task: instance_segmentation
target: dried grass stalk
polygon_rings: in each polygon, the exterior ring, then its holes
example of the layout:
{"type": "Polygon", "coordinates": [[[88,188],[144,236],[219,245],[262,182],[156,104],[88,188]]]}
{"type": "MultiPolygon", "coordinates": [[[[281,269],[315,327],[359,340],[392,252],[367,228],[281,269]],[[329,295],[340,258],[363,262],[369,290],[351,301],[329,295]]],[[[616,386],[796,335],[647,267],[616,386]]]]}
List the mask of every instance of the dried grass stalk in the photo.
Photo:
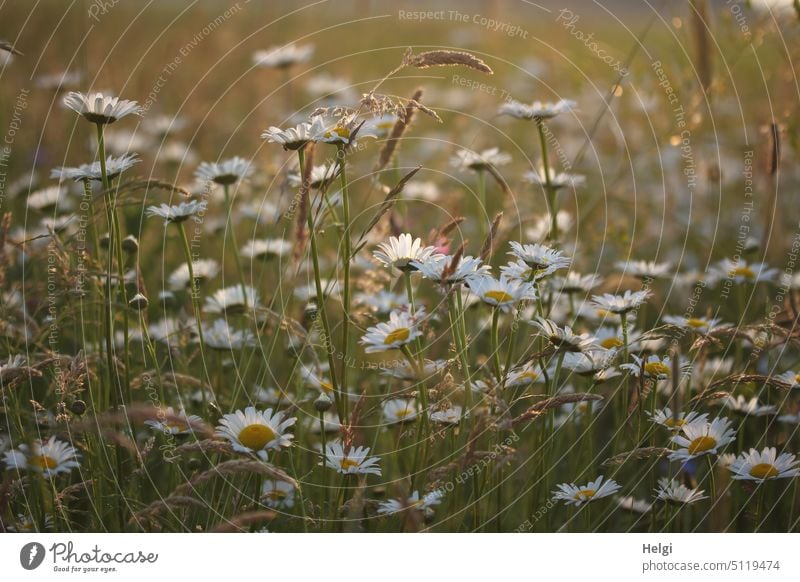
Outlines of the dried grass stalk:
{"type": "Polygon", "coordinates": [[[392,158],[400,140],[413,119],[415,109],[420,106],[420,100],[423,94],[423,89],[417,89],[413,95],[410,101],[406,104],[403,115],[399,116],[393,127],[391,132],[379,154],[378,160],[375,167],[375,171],[379,171],[387,166],[392,158]]]}
{"type": "Polygon", "coordinates": [[[283,471],[269,464],[260,461],[241,459],[237,459],[223,462],[208,470],[194,476],[187,482],[177,487],[170,496],[179,496],[188,494],[193,491],[200,485],[216,477],[238,474],[257,474],[264,475],[273,479],[284,481],[291,484],[296,488],[299,488],[298,483],[283,471]]]}
{"type": "Polygon", "coordinates": [[[511,421],[512,426],[528,420],[534,419],[541,415],[548,410],[561,406],[565,404],[586,401],[596,401],[604,399],[601,395],[586,393],[575,393],[571,394],[564,394],[543,400],[533,405],[520,415],[511,421]]]}
{"type": "Polygon", "coordinates": [[[404,60],[404,65],[422,69],[437,66],[463,66],[487,74],[493,74],[492,70],[484,61],[468,52],[448,50],[435,50],[425,52],[415,55],[407,54],[404,60]]]}
{"type": "Polygon", "coordinates": [[[392,189],[387,195],[380,207],[367,226],[361,233],[354,248],[353,255],[357,254],[366,243],[365,239],[368,234],[375,226],[386,212],[393,207],[408,181],[420,170],[422,166],[417,166],[403,177],[392,189]]]}
{"type": "Polygon", "coordinates": [[[498,212],[494,218],[480,253],[480,257],[482,261],[486,262],[489,257],[493,254],[495,237],[496,237],[499,225],[503,216],[503,212],[498,212]]]}
{"type": "Polygon", "coordinates": [[[662,447],[643,447],[617,454],[603,461],[601,464],[605,466],[622,465],[631,460],[641,460],[654,457],[659,458],[664,457],[672,452],[670,449],[662,447]]]}

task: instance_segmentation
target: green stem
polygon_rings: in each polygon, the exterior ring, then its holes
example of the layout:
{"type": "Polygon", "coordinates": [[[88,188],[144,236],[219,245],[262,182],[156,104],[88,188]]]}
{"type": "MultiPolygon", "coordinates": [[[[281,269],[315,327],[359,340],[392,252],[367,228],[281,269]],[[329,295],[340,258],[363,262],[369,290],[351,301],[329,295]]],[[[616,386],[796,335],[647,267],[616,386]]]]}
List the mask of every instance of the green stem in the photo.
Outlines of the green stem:
{"type": "Polygon", "coordinates": [[[350,205],[346,167],[346,152],[344,146],[340,146],[338,150],[339,154],[340,173],[344,227],[342,236],[344,257],[343,262],[343,302],[342,359],[341,388],[345,396],[343,406],[345,423],[348,418],[348,402],[347,398],[348,388],[348,380],[350,332],[351,285],[350,276],[350,265],[352,252],[350,231],[351,227],[350,205]]]}
{"type": "Polygon", "coordinates": [[[245,309],[248,307],[247,302],[247,297],[243,267],[242,266],[236,234],[232,226],[232,221],[233,209],[230,198],[229,189],[229,184],[224,184],[224,195],[227,214],[226,219],[226,224],[225,228],[229,236],[233,249],[236,267],[240,285],[242,291],[245,309]]]}
{"type": "MultiPolygon", "coordinates": [[[[329,366],[329,371],[334,398],[334,403],[340,420],[344,420],[343,400],[337,380],[330,325],[327,315],[325,296],[322,287],[316,233],[313,215],[313,209],[309,198],[306,214],[314,276],[317,299],[318,318],[321,320],[325,337],[324,345],[329,366]]],[[[305,158],[304,151],[301,147],[298,151],[301,175],[305,166],[305,158]]]]}
{"type": "MultiPolygon", "coordinates": [[[[198,338],[200,347],[201,357],[205,371],[206,378],[210,377],[206,366],[207,363],[201,313],[201,309],[199,301],[199,291],[197,287],[197,281],[194,276],[192,256],[188,238],[183,223],[179,221],[177,224],[183,245],[188,267],[190,283],[190,292],[198,333],[198,338]]],[[[204,410],[206,406],[206,392],[204,388],[202,391],[203,404],[204,410]]]]}
{"type": "Polygon", "coordinates": [[[552,184],[549,164],[547,142],[545,134],[543,119],[536,122],[540,140],[544,176],[545,178],[545,187],[549,209],[551,216],[551,228],[548,238],[551,240],[557,240],[558,236],[557,213],[556,205],[557,201],[556,192],[552,184]]]}

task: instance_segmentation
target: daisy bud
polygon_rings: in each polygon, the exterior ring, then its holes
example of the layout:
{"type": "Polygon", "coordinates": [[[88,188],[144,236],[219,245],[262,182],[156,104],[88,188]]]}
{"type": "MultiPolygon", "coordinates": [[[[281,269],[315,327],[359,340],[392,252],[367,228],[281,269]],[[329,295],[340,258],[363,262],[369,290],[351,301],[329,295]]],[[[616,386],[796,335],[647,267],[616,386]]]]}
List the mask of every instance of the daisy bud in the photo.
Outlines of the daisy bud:
{"type": "Polygon", "coordinates": [[[140,311],[146,309],[149,303],[148,299],[141,293],[138,293],[129,301],[129,305],[132,309],[140,311]]]}
{"type": "Polygon", "coordinates": [[[325,393],[321,393],[319,397],[314,401],[314,407],[318,412],[323,413],[329,410],[332,406],[332,402],[329,396],[325,393]]]}
{"type": "Polygon", "coordinates": [[[76,415],[81,416],[85,413],[87,409],[87,405],[85,401],[81,400],[76,400],[70,404],[70,411],[76,415]]]}
{"type": "Polygon", "coordinates": [[[136,254],[139,248],[139,243],[137,239],[132,235],[128,235],[122,240],[121,244],[123,251],[131,255],[136,254]]]}
{"type": "Polygon", "coordinates": [[[106,249],[106,250],[109,248],[110,244],[110,239],[108,233],[101,235],[99,242],[101,248],[106,249]]]}

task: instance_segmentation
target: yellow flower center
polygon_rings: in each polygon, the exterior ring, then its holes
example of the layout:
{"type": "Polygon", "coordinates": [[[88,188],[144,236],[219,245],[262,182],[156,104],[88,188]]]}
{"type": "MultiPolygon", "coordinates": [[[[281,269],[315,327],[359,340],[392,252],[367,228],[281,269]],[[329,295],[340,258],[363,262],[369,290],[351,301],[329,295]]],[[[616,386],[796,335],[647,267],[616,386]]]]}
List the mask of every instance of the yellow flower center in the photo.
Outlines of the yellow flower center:
{"type": "Polygon", "coordinates": [[[755,277],[754,271],[750,268],[746,266],[742,266],[734,268],[731,272],[731,275],[736,276],[740,276],[746,278],[751,279],[755,277]]]}
{"type": "Polygon", "coordinates": [[[596,316],[600,318],[613,316],[614,314],[607,310],[603,309],[597,309],[595,312],[596,316]]]}
{"type": "Polygon", "coordinates": [[[334,134],[344,139],[349,139],[351,134],[349,129],[344,126],[337,126],[332,129],[325,132],[325,138],[332,138],[334,134]]]}
{"type": "Polygon", "coordinates": [[[690,454],[697,454],[709,451],[715,447],[717,443],[716,439],[710,436],[702,436],[693,440],[689,445],[687,449],[690,454]]]}
{"type": "Polygon", "coordinates": [[[582,489],[575,494],[575,500],[585,500],[587,501],[593,498],[596,494],[596,490],[592,489],[582,489]]]}
{"type": "Polygon", "coordinates": [[[707,326],[707,321],[703,319],[697,318],[691,318],[686,320],[687,325],[694,328],[701,328],[707,326]]]}
{"type": "Polygon", "coordinates": [[[499,290],[490,290],[492,291],[487,291],[484,295],[485,298],[491,299],[498,303],[508,302],[513,300],[513,296],[503,291],[499,290]]]}
{"type": "Polygon", "coordinates": [[[398,342],[404,342],[409,339],[410,334],[410,330],[407,328],[399,328],[389,333],[388,333],[384,341],[384,345],[389,345],[398,342]]]}
{"type": "Polygon", "coordinates": [[[667,427],[672,428],[679,428],[686,424],[686,419],[678,419],[670,417],[665,420],[663,424],[667,427]]]}
{"type": "Polygon", "coordinates": [[[346,471],[352,468],[358,467],[360,462],[349,458],[345,457],[341,459],[340,464],[342,470],[346,471]]]}
{"type": "Polygon", "coordinates": [[[324,391],[329,393],[333,391],[333,387],[331,383],[326,381],[321,381],[319,382],[320,386],[324,391]]]}
{"type": "Polygon", "coordinates": [[[795,375],[795,383],[796,383],[800,384],[800,374],[796,374],[798,375],[795,375]]]}
{"type": "Polygon", "coordinates": [[[664,364],[660,362],[649,362],[644,365],[644,371],[651,376],[669,375],[669,368],[664,364]]]}
{"type": "Polygon", "coordinates": [[[750,475],[758,479],[765,479],[774,478],[778,476],[779,472],[777,468],[771,464],[767,463],[759,463],[752,467],[750,471],[750,475]]]}
{"type": "Polygon", "coordinates": [[[183,431],[188,428],[188,424],[184,422],[180,421],[168,421],[163,424],[166,431],[183,431]]]}
{"type": "Polygon", "coordinates": [[[610,349],[620,347],[622,347],[623,343],[619,338],[615,337],[610,337],[603,339],[600,343],[601,346],[606,349],[610,349]]]}
{"type": "Polygon", "coordinates": [[[526,371],[521,373],[519,377],[522,378],[526,378],[532,380],[530,381],[534,381],[538,379],[539,375],[538,373],[531,371],[526,371]]]}
{"type": "Polygon", "coordinates": [[[272,428],[264,424],[251,424],[242,429],[238,436],[239,442],[245,447],[256,451],[261,450],[270,442],[275,439],[276,435],[272,428]]]}
{"type": "Polygon", "coordinates": [[[287,496],[287,492],[277,489],[273,489],[266,494],[266,497],[273,501],[280,501],[284,500],[287,496]]]}
{"type": "Polygon", "coordinates": [[[409,408],[403,408],[405,409],[398,410],[396,411],[395,416],[398,418],[402,419],[407,417],[412,414],[412,410],[409,408]]]}
{"type": "Polygon", "coordinates": [[[58,464],[57,460],[53,459],[53,458],[46,455],[39,455],[31,458],[29,461],[30,464],[42,470],[50,470],[56,468],[58,464]]]}

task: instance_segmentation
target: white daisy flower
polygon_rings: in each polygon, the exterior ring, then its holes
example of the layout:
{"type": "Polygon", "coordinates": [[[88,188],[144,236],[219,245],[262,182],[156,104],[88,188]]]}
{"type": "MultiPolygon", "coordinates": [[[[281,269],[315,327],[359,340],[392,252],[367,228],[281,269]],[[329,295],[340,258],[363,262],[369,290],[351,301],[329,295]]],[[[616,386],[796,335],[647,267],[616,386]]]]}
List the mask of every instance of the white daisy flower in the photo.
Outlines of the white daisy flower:
{"type": "Polygon", "coordinates": [[[420,238],[412,238],[412,234],[404,233],[397,237],[391,236],[388,243],[380,243],[377,250],[372,253],[384,266],[391,268],[393,267],[403,271],[407,271],[414,270],[413,262],[423,263],[432,257],[437,256],[435,247],[431,246],[422,246],[422,242],[420,238]]]}
{"type": "Polygon", "coordinates": [[[563,251],[557,250],[542,244],[523,244],[512,240],[509,245],[513,248],[509,253],[524,263],[539,274],[544,271],[554,272],[561,269],[568,268],[571,263],[571,259],[564,255],[563,251]]]}
{"type": "Polygon", "coordinates": [[[591,345],[591,339],[584,334],[579,335],[574,333],[570,326],[559,327],[554,321],[538,316],[529,322],[559,351],[570,352],[576,352],[581,351],[591,345]]]}
{"type": "Polygon", "coordinates": [[[501,115],[508,115],[515,118],[520,119],[540,121],[544,120],[551,119],[562,113],[571,111],[578,105],[574,101],[562,99],[554,103],[544,103],[539,101],[535,101],[531,104],[525,104],[512,99],[500,106],[498,113],[501,115]]]}
{"type": "Polygon", "coordinates": [[[333,385],[329,380],[320,373],[316,372],[306,365],[301,365],[300,374],[306,385],[329,394],[333,393],[333,385]]]}
{"type": "Polygon", "coordinates": [[[588,293],[594,288],[601,284],[603,280],[600,276],[594,274],[582,275],[576,272],[570,272],[565,276],[557,276],[552,279],[552,284],[553,288],[567,294],[588,293]]]}
{"type": "Polygon", "coordinates": [[[159,432],[171,435],[180,435],[191,434],[195,428],[203,425],[202,419],[196,415],[189,415],[182,409],[177,412],[170,405],[166,409],[158,411],[155,419],[147,420],[143,423],[159,432]]]}
{"type": "MultiPolygon", "coordinates": [[[[621,326],[616,327],[608,326],[600,326],[592,336],[592,343],[605,350],[616,349],[624,346],[624,339],[621,326]]],[[[629,343],[631,332],[629,327],[629,329],[629,343]]]]}
{"type": "MultiPolygon", "coordinates": [[[[418,379],[417,371],[407,360],[401,360],[394,366],[383,369],[382,373],[387,376],[404,380],[412,381],[418,379]]],[[[430,378],[437,374],[443,373],[447,366],[447,361],[442,359],[436,360],[425,360],[422,372],[424,378],[430,378]]]]}
{"type": "Polygon", "coordinates": [[[325,453],[326,457],[325,462],[325,466],[333,469],[342,474],[370,474],[381,475],[381,468],[377,465],[380,457],[368,457],[371,448],[359,446],[358,448],[351,447],[346,454],[341,443],[331,443],[327,445],[325,453]]]}
{"type": "Polygon", "coordinates": [[[377,511],[379,514],[386,515],[394,514],[404,510],[411,509],[422,511],[428,513],[432,511],[432,507],[441,503],[443,493],[438,489],[423,495],[421,499],[418,491],[414,491],[410,497],[406,500],[398,499],[390,499],[379,504],[377,511]]]}
{"type": "Polygon", "coordinates": [[[298,45],[292,43],[281,46],[274,46],[264,50],[255,51],[252,56],[254,66],[265,68],[283,69],[306,62],[310,59],[314,51],[314,46],[310,44],[298,45]]]}
{"type": "Polygon", "coordinates": [[[625,496],[617,499],[618,508],[635,513],[642,514],[649,513],[652,509],[652,504],[647,502],[648,501],[638,499],[632,496],[625,496]]]}
{"type": "Polygon", "coordinates": [[[429,413],[429,417],[432,422],[436,422],[441,424],[454,425],[458,425],[462,417],[462,407],[457,405],[441,410],[433,411],[429,413]]]}
{"type": "Polygon", "coordinates": [[[203,327],[203,336],[205,345],[212,349],[229,351],[230,350],[239,350],[248,347],[254,347],[258,345],[256,337],[248,330],[237,330],[233,328],[223,319],[219,319],[214,321],[210,327],[203,327]]]}
{"type": "Polygon", "coordinates": [[[765,481],[783,478],[791,478],[800,475],[800,463],[794,454],[784,453],[778,455],[775,447],[766,447],[760,452],[752,448],[746,453],[742,453],[730,464],[729,469],[733,474],[732,478],[736,480],[751,480],[761,483],[765,481]]]}
{"type": "Polygon", "coordinates": [[[390,312],[390,320],[369,328],[359,342],[366,346],[364,352],[369,353],[381,352],[391,349],[395,349],[412,342],[423,333],[417,329],[417,318],[406,312],[396,311],[390,312]]]}
{"type": "Polygon", "coordinates": [[[775,376],[775,379],[779,381],[789,385],[793,389],[800,388],[800,373],[796,373],[791,370],[789,370],[779,375],[775,376]]]}
{"type": "MultiPolygon", "coordinates": [[[[542,242],[550,237],[552,226],[552,221],[549,215],[542,215],[533,217],[532,224],[525,231],[526,239],[542,242]]],[[[557,229],[558,233],[563,234],[571,230],[574,224],[574,220],[568,211],[560,210],[556,213],[557,229]]]]}
{"type": "MultiPolygon", "coordinates": [[[[314,165],[309,177],[309,186],[313,189],[319,189],[325,186],[329,186],[338,177],[340,169],[338,163],[314,165]]],[[[302,176],[297,170],[288,174],[287,178],[290,186],[298,189],[302,184],[302,176]]]]}
{"type": "Polygon", "coordinates": [[[37,439],[31,445],[21,444],[18,448],[5,452],[3,460],[8,470],[19,470],[26,469],[37,473],[41,473],[43,477],[50,478],[61,473],[69,473],[74,469],[80,467],[78,452],[70,443],[57,440],[55,436],[51,436],[49,440],[44,443],[37,439]]]}
{"type": "Polygon", "coordinates": [[[204,312],[218,314],[235,314],[242,313],[259,305],[260,300],[260,296],[257,290],[249,286],[235,285],[217,290],[212,296],[206,298],[204,312]]]}
{"type": "Polygon", "coordinates": [[[247,159],[237,156],[222,162],[202,162],[195,172],[196,179],[203,182],[213,182],[220,185],[231,185],[250,176],[254,171],[247,159]]]}
{"type": "Polygon", "coordinates": [[[337,119],[328,119],[320,117],[323,127],[322,132],[314,137],[317,141],[331,144],[351,146],[355,144],[358,139],[367,138],[376,138],[377,134],[374,130],[352,117],[344,117],[337,119]]]}
{"type": "Polygon", "coordinates": [[[652,413],[648,411],[645,412],[650,418],[651,422],[665,427],[672,431],[679,431],[685,424],[697,421],[707,422],[708,413],[701,414],[694,411],[686,412],[678,411],[674,412],[668,407],[665,408],[657,410],[652,413]]]}
{"type": "Polygon", "coordinates": [[[545,380],[545,374],[539,364],[533,361],[529,361],[521,366],[513,369],[508,373],[505,384],[506,387],[515,387],[537,383],[543,383],[545,380]]]}
{"type": "Polygon", "coordinates": [[[441,192],[437,184],[432,181],[420,181],[412,180],[406,184],[401,194],[403,198],[411,200],[422,200],[430,202],[435,202],[439,200],[441,196],[441,192]]]}
{"type": "Polygon", "coordinates": [[[187,202],[182,202],[177,205],[171,206],[167,204],[162,204],[159,206],[149,206],[145,211],[150,218],[154,216],[164,218],[165,224],[174,223],[180,223],[196,216],[204,214],[207,208],[207,201],[202,201],[192,200],[187,202]]]}
{"type": "Polygon", "coordinates": [[[385,114],[373,117],[367,119],[364,126],[370,133],[374,133],[378,138],[383,138],[388,137],[398,120],[397,116],[391,113],[383,113],[385,114]]]}
{"type": "Polygon", "coordinates": [[[638,309],[651,295],[650,291],[646,290],[631,292],[630,290],[626,290],[623,295],[617,295],[608,293],[601,295],[593,295],[592,302],[597,308],[611,313],[620,314],[626,313],[638,309]]]}
{"type": "Polygon", "coordinates": [[[290,254],[293,249],[293,243],[283,239],[275,238],[277,239],[257,239],[247,241],[240,250],[240,256],[251,260],[255,259],[268,260],[274,258],[284,257],[290,254]]]}
{"type": "Polygon", "coordinates": [[[443,285],[450,285],[462,282],[472,277],[485,274],[490,274],[491,268],[487,265],[482,265],[481,259],[470,256],[462,256],[454,269],[449,268],[455,257],[450,255],[437,255],[430,256],[425,262],[414,261],[410,264],[415,268],[426,278],[443,285]]]}
{"type": "Polygon", "coordinates": [[[612,495],[621,489],[621,486],[612,479],[605,481],[603,476],[599,476],[596,480],[590,482],[584,486],[579,486],[572,483],[564,483],[557,485],[558,490],[553,492],[553,499],[563,501],[568,505],[573,505],[578,506],[605,497],[612,495]]]}
{"type": "Polygon", "coordinates": [[[406,295],[384,290],[381,290],[375,293],[359,293],[354,296],[354,300],[357,304],[364,305],[372,311],[383,314],[387,314],[396,309],[403,310],[408,310],[408,300],[406,295]]]}
{"type": "Polygon", "coordinates": [[[733,411],[746,416],[756,416],[756,417],[777,415],[778,409],[776,405],[763,405],[759,403],[757,395],[749,399],[740,394],[735,397],[729,394],[723,399],[723,405],[727,408],[733,411]]]}
{"type": "Polygon", "coordinates": [[[252,386],[252,397],[255,401],[272,406],[278,406],[282,404],[291,404],[294,398],[294,394],[272,387],[265,387],[255,384],[252,386]]]}
{"type": "Polygon", "coordinates": [[[671,273],[672,269],[672,264],[668,262],[658,263],[654,261],[638,260],[634,261],[620,261],[616,263],[616,267],[625,274],[630,275],[639,279],[644,280],[656,279],[668,277],[671,273]]]}
{"type": "Polygon", "coordinates": [[[70,92],[64,97],[63,102],[65,106],[79,114],[89,121],[99,125],[110,124],[131,114],[139,116],[144,112],[136,101],[122,100],[118,98],[97,93],[84,94],[79,92],[70,92]]]}
{"type": "Polygon", "coordinates": [[[710,284],[716,284],[727,279],[736,284],[750,283],[751,284],[762,282],[774,282],[779,273],[778,269],[770,268],[764,263],[749,263],[742,259],[735,261],[726,258],[710,268],[708,280],[710,284]]]}
{"type": "MultiPolygon", "coordinates": [[[[561,172],[557,173],[554,169],[550,168],[548,172],[550,179],[550,186],[556,190],[562,189],[567,187],[572,188],[576,188],[585,185],[585,176],[561,172]]],[[[544,167],[537,170],[528,171],[523,176],[525,180],[534,185],[546,186],[547,182],[544,167]]]]}
{"type": "Polygon", "coordinates": [[[188,123],[187,119],[183,117],[164,114],[149,115],[143,122],[142,126],[145,131],[152,134],[157,137],[162,139],[170,134],[179,132],[187,127],[188,123]]]}
{"type": "Polygon", "coordinates": [[[65,71],[48,74],[42,74],[37,76],[35,82],[35,86],[41,89],[54,91],[61,90],[71,87],[78,87],[82,81],[82,74],[78,71],[71,71],[67,70],[65,71]]]}
{"type": "MultiPolygon", "coordinates": [[[[214,259],[199,259],[192,262],[192,271],[194,278],[197,282],[204,282],[214,278],[219,272],[219,265],[214,259]]],[[[170,274],[168,278],[168,286],[173,291],[181,291],[191,287],[190,273],[188,263],[183,263],[170,274]]]]}
{"type": "Polygon", "coordinates": [[[298,150],[304,147],[308,143],[315,140],[318,135],[322,132],[322,126],[320,118],[316,118],[311,122],[303,122],[291,128],[284,130],[273,126],[264,131],[260,136],[268,142],[280,144],[286,150],[298,150]]]}
{"type": "Polygon", "coordinates": [[[719,417],[710,422],[700,419],[682,426],[679,433],[671,438],[671,442],[680,447],[669,456],[670,460],[687,461],[706,454],[717,454],[718,450],[733,441],[736,431],[731,428],[730,420],[723,417],[719,417]]]}
{"type": "Polygon", "coordinates": [[[507,164],[512,160],[509,154],[500,152],[498,148],[491,148],[480,152],[463,149],[459,150],[451,159],[451,165],[456,168],[461,170],[468,169],[476,171],[481,171],[485,170],[489,167],[494,167],[507,164]]]}
{"type": "Polygon", "coordinates": [[[279,451],[282,447],[289,447],[294,436],[286,431],[296,423],[297,418],[293,417],[284,420],[285,413],[281,411],[273,412],[272,408],[262,412],[253,407],[247,407],[244,411],[238,410],[233,413],[223,415],[217,428],[216,435],[229,441],[235,451],[246,453],[254,453],[266,461],[267,450],[279,451]]]}
{"type": "Polygon", "coordinates": [[[673,316],[667,315],[662,318],[663,322],[670,325],[698,333],[703,334],[709,333],[720,325],[721,320],[717,318],[689,318],[681,316],[673,316]]]}
{"type": "Polygon", "coordinates": [[[658,487],[655,492],[657,500],[680,505],[687,505],[692,504],[707,498],[704,491],[699,489],[691,489],[673,479],[660,478],[658,482],[658,487]]]}
{"type": "Polygon", "coordinates": [[[415,400],[395,399],[385,401],[382,405],[384,419],[388,424],[392,424],[408,422],[416,419],[417,415],[417,409],[415,400]]]}
{"type": "Polygon", "coordinates": [[[494,307],[500,308],[504,311],[510,311],[511,307],[523,301],[534,301],[537,296],[535,288],[529,283],[517,280],[512,280],[502,276],[499,280],[489,275],[482,275],[469,278],[467,282],[469,289],[484,302],[494,307]]]}
{"type": "Polygon", "coordinates": [[[182,166],[194,165],[197,161],[197,156],[190,146],[182,142],[173,140],[164,144],[159,151],[158,161],[169,164],[174,164],[182,166]]]}
{"type": "Polygon", "coordinates": [[[52,210],[60,205],[66,208],[70,204],[64,198],[66,194],[66,189],[57,185],[44,188],[36,191],[30,194],[27,199],[27,207],[44,212],[52,210]]]}
{"type": "Polygon", "coordinates": [[[587,349],[583,352],[565,352],[562,364],[562,368],[581,376],[591,376],[594,383],[598,384],[620,375],[620,372],[612,366],[614,360],[617,354],[616,350],[603,350],[587,349]]]}
{"type": "Polygon", "coordinates": [[[642,375],[646,378],[651,378],[657,380],[663,380],[667,379],[671,376],[672,366],[670,357],[666,356],[662,358],[656,355],[651,355],[644,358],[635,355],[631,355],[635,363],[628,363],[620,365],[620,368],[630,371],[636,378],[642,375]]]}
{"type": "MultiPolygon", "coordinates": [[[[102,171],[100,161],[84,164],[77,167],[64,167],[54,168],[51,172],[50,177],[54,179],[79,181],[88,180],[100,182],[102,179],[102,171]]],[[[107,156],[106,161],[106,171],[108,179],[112,180],[116,178],[123,172],[141,162],[136,153],[127,153],[120,157],[107,156]]]]}
{"type": "Polygon", "coordinates": [[[295,488],[292,484],[284,481],[267,479],[263,482],[261,490],[261,501],[270,508],[277,509],[290,509],[294,506],[295,488]]]}

